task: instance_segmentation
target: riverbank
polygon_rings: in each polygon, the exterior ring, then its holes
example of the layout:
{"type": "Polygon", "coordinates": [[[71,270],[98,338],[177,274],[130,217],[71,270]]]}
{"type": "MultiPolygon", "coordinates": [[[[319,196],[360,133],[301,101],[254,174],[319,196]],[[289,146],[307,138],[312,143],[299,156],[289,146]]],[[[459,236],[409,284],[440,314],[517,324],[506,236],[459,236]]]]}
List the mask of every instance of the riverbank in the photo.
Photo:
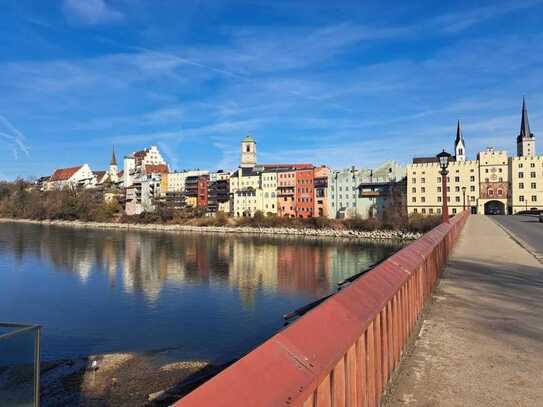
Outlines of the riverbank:
{"type": "Polygon", "coordinates": [[[89,407],[109,405],[121,406],[147,406],[158,407],[170,405],[173,401],[192,390],[199,377],[205,377],[210,373],[214,373],[217,368],[206,361],[193,360],[185,361],[166,361],[168,351],[144,353],[120,353],[97,355],[74,359],[41,363],[41,406],[84,406],[89,407]],[[177,389],[175,395],[167,389],[177,389]]]}
{"type": "Polygon", "coordinates": [[[328,237],[358,239],[375,240],[415,240],[421,237],[423,233],[410,232],[406,232],[399,230],[382,230],[368,231],[348,230],[344,229],[340,230],[325,228],[320,229],[312,228],[266,227],[232,226],[200,226],[165,224],[141,224],[127,223],[93,222],[55,220],[39,220],[8,218],[0,218],[0,223],[12,222],[36,224],[62,226],[80,228],[103,229],[135,230],[169,232],[196,232],[201,233],[224,234],[264,235],[283,236],[312,237],[328,237]]]}

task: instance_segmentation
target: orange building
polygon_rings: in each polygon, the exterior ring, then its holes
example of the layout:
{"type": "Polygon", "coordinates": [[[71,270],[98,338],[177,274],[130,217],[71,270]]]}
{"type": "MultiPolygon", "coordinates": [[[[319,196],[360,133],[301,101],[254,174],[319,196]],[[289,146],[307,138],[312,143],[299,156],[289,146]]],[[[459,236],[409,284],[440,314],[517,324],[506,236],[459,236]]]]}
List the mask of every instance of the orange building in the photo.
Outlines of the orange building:
{"type": "Polygon", "coordinates": [[[314,169],[314,216],[318,216],[329,217],[330,213],[329,209],[328,196],[328,178],[330,174],[330,170],[327,166],[322,166],[314,169]]]}
{"type": "Polygon", "coordinates": [[[314,170],[312,166],[311,168],[296,169],[296,186],[295,191],[296,213],[296,217],[305,218],[313,217],[314,211],[314,170]]]}

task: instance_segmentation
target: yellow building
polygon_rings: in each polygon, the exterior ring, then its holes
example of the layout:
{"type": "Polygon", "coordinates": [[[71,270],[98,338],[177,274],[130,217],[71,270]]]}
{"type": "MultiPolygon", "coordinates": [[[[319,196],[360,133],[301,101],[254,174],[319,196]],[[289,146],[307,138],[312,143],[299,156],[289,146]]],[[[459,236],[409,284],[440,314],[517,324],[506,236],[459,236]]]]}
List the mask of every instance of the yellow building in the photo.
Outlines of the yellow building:
{"type": "MultiPolygon", "coordinates": [[[[507,152],[488,148],[478,154],[476,160],[466,160],[465,144],[461,129],[458,122],[454,149],[455,153],[450,160],[447,178],[447,196],[449,214],[454,215],[465,207],[473,213],[488,214],[514,214],[520,211],[535,209],[543,209],[543,157],[536,155],[534,134],[530,132],[526,105],[523,101],[520,135],[517,136],[517,157],[509,157],[507,152]]],[[[408,213],[419,213],[425,215],[440,214],[442,206],[442,190],[441,169],[437,157],[413,158],[413,163],[407,167],[407,201],[408,213]]]]}

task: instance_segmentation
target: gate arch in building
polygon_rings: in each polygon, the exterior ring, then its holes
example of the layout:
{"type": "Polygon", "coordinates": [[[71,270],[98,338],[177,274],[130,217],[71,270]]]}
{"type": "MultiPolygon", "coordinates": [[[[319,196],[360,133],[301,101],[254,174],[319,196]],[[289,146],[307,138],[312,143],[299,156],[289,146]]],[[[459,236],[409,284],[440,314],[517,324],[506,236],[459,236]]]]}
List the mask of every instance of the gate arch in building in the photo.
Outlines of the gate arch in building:
{"type": "Polygon", "coordinates": [[[484,204],[484,211],[485,215],[505,215],[506,213],[505,208],[505,204],[502,202],[496,200],[492,200],[487,202],[484,204]]]}

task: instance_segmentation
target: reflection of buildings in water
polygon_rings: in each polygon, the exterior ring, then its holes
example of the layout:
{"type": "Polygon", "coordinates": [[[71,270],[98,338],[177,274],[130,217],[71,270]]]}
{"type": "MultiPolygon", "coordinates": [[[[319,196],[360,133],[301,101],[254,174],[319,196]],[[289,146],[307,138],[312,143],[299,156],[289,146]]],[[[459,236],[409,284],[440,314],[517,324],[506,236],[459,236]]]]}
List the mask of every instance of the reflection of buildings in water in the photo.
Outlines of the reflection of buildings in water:
{"type": "Polygon", "coordinates": [[[159,246],[154,238],[150,236],[147,238],[140,234],[134,234],[128,233],[125,238],[124,243],[123,286],[125,292],[129,294],[136,292],[142,293],[147,300],[152,303],[156,302],[160,294],[162,286],[161,272],[159,250],[159,246]]]}
{"type": "Polygon", "coordinates": [[[103,242],[103,246],[101,252],[101,265],[103,269],[106,273],[111,286],[114,287],[116,282],[117,267],[119,260],[118,252],[118,248],[116,242],[111,239],[105,239],[103,242]]]}
{"type": "Polygon", "coordinates": [[[329,292],[330,290],[330,268],[331,248],[328,246],[307,246],[293,244],[289,246],[280,246],[279,251],[279,259],[277,269],[279,290],[287,292],[305,292],[319,296],[329,292]]]}
{"type": "Polygon", "coordinates": [[[267,243],[261,244],[255,244],[254,241],[247,241],[236,239],[231,241],[231,252],[228,279],[228,283],[230,287],[238,288],[243,303],[247,306],[252,306],[254,303],[254,298],[257,290],[261,289],[273,292],[277,290],[277,270],[278,246],[267,243]]]}
{"type": "Polygon", "coordinates": [[[179,285],[187,283],[225,285],[238,289],[243,304],[251,306],[259,290],[290,293],[305,292],[315,297],[323,295],[335,289],[335,283],[360,271],[368,265],[391,252],[392,248],[378,245],[358,246],[320,242],[306,242],[295,240],[273,240],[242,236],[180,235],[157,234],[129,231],[95,231],[48,227],[22,227],[16,224],[12,229],[2,230],[0,234],[0,244],[12,249],[15,256],[31,254],[45,258],[57,268],[76,273],[82,282],[86,282],[92,273],[103,272],[113,287],[118,279],[123,291],[128,294],[141,293],[152,304],[161,295],[165,282],[179,285]]]}

